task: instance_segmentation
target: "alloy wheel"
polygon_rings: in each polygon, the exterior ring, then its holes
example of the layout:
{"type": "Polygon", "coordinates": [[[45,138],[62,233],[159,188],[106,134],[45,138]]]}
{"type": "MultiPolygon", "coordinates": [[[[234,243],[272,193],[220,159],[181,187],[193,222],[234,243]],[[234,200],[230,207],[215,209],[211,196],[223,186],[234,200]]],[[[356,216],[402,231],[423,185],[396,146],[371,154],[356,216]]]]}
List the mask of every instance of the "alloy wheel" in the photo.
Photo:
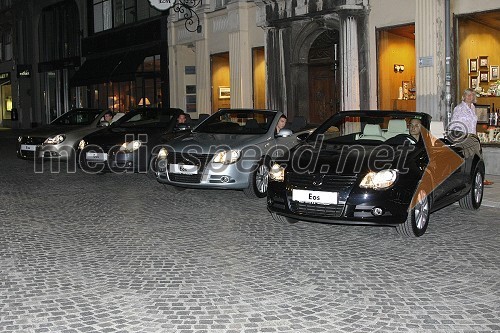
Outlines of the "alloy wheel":
{"type": "Polygon", "coordinates": [[[414,207],[415,217],[416,227],[420,230],[424,228],[426,225],[428,221],[429,211],[429,202],[427,197],[422,191],[419,195],[419,200],[418,204],[414,207]]]}
{"type": "Polygon", "coordinates": [[[480,172],[477,172],[475,178],[474,182],[474,186],[473,188],[475,201],[477,204],[481,200],[483,192],[483,178],[480,172]]]}
{"type": "Polygon", "coordinates": [[[263,164],[261,164],[256,171],[255,179],[256,185],[257,190],[261,193],[265,193],[267,192],[268,182],[269,171],[267,167],[263,164]]]}

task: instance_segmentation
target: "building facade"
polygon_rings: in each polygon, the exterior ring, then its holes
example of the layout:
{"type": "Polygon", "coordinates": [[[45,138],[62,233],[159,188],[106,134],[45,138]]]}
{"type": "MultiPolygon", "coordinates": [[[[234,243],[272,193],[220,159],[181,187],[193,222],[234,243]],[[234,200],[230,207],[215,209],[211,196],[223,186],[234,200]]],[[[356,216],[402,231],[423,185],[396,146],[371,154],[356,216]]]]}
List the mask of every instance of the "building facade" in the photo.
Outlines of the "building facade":
{"type": "Polygon", "coordinates": [[[45,124],[73,107],[100,107],[125,112],[137,106],[158,105],[180,107],[196,118],[201,114],[209,114],[222,107],[274,108],[284,111],[292,122],[297,115],[313,123],[319,123],[336,112],[352,109],[403,109],[430,113],[435,121],[445,122],[451,108],[459,102],[461,91],[470,85],[483,89],[477,102],[493,110],[500,102],[488,92],[495,76],[500,45],[498,38],[500,7],[495,0],[473,3],[467,0],[417,0],[413,1],[387,0],[278,1],[272,0],[238,1],[215,0],[195,2],[195,29],[188,28],[183,12],[172,9],[167,13],[156,10],[147,0],[0,0],[0,72],[1,126],[26,128],[45,124]],[[470,73],[469,65],[475,59],[485,61],[489,63],[470,73]],[[447,73],[446,46],[448,41],[451,49],[447,73]],[[446,35],[447,15],[450,29],[446,35]]]}

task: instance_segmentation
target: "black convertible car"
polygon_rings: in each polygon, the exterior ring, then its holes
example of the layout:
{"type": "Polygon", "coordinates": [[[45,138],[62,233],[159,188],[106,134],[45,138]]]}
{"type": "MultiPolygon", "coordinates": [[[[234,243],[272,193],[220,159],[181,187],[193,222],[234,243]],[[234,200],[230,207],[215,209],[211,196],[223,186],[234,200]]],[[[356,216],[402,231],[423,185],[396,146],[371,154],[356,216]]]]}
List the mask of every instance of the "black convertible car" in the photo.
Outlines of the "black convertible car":
{"type": "Polygon", "coordinates": [[[448,132],[446,138],[437,138],[429,133],[431,117],[426,113],[391,111],[350,111],[336,114],[320,126],[305,140],[293,149],[287,158],[274,163],[271,168],[268,192],[268,209],[276,221],[295,222],[299,220],[314,222],[395,226],[400,234],[411,237],[423,236],[427,228],[430,214],[459,200],[460,207],[474,210],[480,207],[483,194],[484,165],[480,143],[476,135],[464,135],[458,132],[448,132]],[[416,122],[421,128],[420,136],[416,138],[409,133],[408,126],[416,122]]]}
{"type": "Polygon", "coordinates": [[[124,172],[148,172],[151,158],[151,152],[156,145],[166,140],[165,137],[170,135],[175,136],[176,122],[178,115],[184,112],[180,109],[174,108],[165,109],[159,108],[141,108],[129,112],[114,123],[99,131],[86,136],[79,142],[77,154],[80,167],[87,172],[94,173],[103,171],[124,172]]]}

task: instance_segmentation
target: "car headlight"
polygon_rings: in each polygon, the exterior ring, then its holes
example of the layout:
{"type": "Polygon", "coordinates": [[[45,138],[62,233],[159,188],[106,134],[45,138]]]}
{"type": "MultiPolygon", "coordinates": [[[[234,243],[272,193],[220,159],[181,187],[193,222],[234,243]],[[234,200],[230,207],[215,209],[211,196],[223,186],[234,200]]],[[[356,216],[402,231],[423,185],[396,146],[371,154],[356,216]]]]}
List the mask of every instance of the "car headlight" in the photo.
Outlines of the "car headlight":
{"type": "Polygon", "coordinates": [[[359,186],[362,188],[369,188],[377,190],[384,190],[392,186],[395,182],[397,178],[398,171],[394,169],[388,169],[377,172],[372,171],[365,175],[359,186]]]}
{"type": "Polygon", "coordinates": [[[85,148],[86,144],[85,140],[82,139],[82,141],[81,139],[78,145],[78,147],[81,151],[82,150],[85,148]]]}
{"type": "Polygon", "coordinates": [[[44,144],[59,144],[63,142],[65,140],[66,136],[63,134],[59,134],[57,135],[51,136],[47,138],[44,142],[44,144]]]}
{"type": "Polygon", "coordinates": [[[139,140],[134,140],[132,141],[123,143],[121,147],[120,146],[120,151],[132,152],[140,148],[142,144],[143,143],[139,140]]]}
{"type": "Polygon", "coordinates": [[[274,181],[282,182],[284,181],[285,169],[285,168],[280,165],[276,163],[271,166],[269,173],[270,178],[274,181]]]}
{"type": "Polygon", "coordinates": [[[166,159],[168,154],[168,152],[166,148],[161,148],[158,153],[158,154],[157,158],[160,159],[166,159]]]}
{"type": "Polygon", "coordinates": [[[213,162],[216,163],[230,164],[234,163],[239,160],[239,159],[241,155],[241,150],[230,150],[226,151],[223,151],[216,153],[213,159],[213,162]]]}

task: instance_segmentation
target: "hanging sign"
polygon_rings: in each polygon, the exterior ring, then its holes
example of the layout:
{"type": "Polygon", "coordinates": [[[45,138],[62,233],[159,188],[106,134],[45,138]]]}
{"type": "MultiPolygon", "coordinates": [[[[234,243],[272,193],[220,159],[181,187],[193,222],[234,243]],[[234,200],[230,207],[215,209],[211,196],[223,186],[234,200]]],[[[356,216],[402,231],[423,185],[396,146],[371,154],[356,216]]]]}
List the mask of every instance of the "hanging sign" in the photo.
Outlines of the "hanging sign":
{"type": "Polygon", "coordinates": [[[173,7],[174,3],[177,0],[149,0],[151,6],[161,11],[165,11],[173,7]]]}
{"type": "Polygon", "coordinates": [[[17,77],[20,78],[30,78],[32,69],[31,65],[17,65],[17,77]]]}

